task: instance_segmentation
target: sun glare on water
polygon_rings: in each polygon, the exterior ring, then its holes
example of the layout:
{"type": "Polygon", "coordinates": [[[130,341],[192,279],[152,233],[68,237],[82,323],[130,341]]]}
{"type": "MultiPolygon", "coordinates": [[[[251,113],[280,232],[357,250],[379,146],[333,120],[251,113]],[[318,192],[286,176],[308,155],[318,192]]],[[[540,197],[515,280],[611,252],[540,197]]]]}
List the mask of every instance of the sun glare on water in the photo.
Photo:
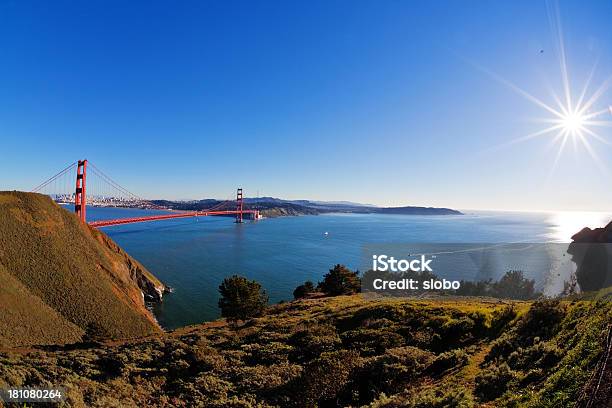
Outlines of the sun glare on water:
{"type": "Polygon", "coordinates": [[[571,242],[571,237],[585,227],[596,228],[605,226],[610,220],[611,214],[607,213],[593,212],[565,211],[551,213],[547,221],[550,225],[550,231],[547,237],[550,240],[557,242],[571,242]]]}

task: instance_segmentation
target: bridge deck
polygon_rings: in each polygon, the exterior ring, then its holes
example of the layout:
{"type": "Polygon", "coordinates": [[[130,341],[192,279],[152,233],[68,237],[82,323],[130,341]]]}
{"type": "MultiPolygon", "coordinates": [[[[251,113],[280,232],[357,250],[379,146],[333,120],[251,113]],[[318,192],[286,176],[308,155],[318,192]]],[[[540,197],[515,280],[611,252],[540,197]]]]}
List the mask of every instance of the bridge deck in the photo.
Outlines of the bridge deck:
{"type": "MultiPolygon", "coordinates": [[[[169,214],[163,214],[148,216],[106,220],[93,221],[88,223],[91,226],[95,228],[99,228],[111,226],[144,222],[169,219],[208,216],[238,215],[239,211],[233,210],[216,210],[214,211],[201,211],[181,212],[169,214]]],[[[246,215],[251,214],[255,218],[257,218],[259,214],[259,210],[243,210],[241,214],[246,215]]]]}

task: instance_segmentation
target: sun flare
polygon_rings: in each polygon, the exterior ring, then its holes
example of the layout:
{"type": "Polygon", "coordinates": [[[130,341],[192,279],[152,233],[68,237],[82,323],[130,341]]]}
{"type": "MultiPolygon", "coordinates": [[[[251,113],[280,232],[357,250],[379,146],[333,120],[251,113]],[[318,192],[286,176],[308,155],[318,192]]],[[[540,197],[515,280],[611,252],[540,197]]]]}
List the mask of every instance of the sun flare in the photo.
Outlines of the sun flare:
{"type": "Polygon", "coordinates": [[[547,136],[551,138],[551,145],[558,145],[558,149],[552,165],[551,172],[555,170],[557,164],[564,151],[568,140],[572,140],[575,150],[580,146],[585,150],[602,172],[609,174],[608,169],[604,162],[600,159],[591,142],[594,141],[612,146],[611,142],[605,137],[601,136],[595,129],[603,127],[608,128],[612,127],[612,123],[609,119],[612,114],[612,106],[607,104],[605,108],[599,110],[595,107],[612,83],[612,75],[588,95],[595,72],[596,65],[591,71],[579,95],[572,95],[569,73],[564,42],[561,27],[558,7],[554,10],[549,10],[551,25],[558,38],[557,54],[559,59],[563,91],[562,99],[552,91],[552,97],[556,103],[552,104],[547,103],[507,80],[481,67],[478,67],[534,104],[542,108],[550,115],[546,118],[540,118],[538,122],[548,124],[549,126],[524,136],[511,140],[500,147],[522,142],[536,137],[547,136]]]}
{"type": "Polygon", "coordinates": [[[566,131],[576,133],[581,131],[586,121],[585,116],[575,113],[571,113],[563,117],[560,121],[566,131]]]}

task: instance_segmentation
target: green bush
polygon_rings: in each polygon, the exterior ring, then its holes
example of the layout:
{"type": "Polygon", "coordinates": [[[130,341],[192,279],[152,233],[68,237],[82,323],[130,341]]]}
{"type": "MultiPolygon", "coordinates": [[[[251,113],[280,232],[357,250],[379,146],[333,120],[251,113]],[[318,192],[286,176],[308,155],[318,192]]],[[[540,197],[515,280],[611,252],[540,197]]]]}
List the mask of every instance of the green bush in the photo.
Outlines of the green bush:
{"type": "Polygon", "coordinates": [[[541,294],[535,292],[535,280],[530,280],[525,278],[523,272],[518,270],[512,270],[507,272],[500,280],[492,285],[492,295],[495,297],[522,300],[534,299],[541,294]]]}
{"type": "Polygon", "coordinates": [[[329,352],[339,348],[341,344],[341,340],[333,326],[324,324],[316,324],[308,326],[304,329],[296,332],[289,338],[288,343],[293,346],[293,350],[290,355],[291,361],[301,362],[310,360],[317,357],[324,352],[329,352]]]}
{"type": "Polygon", "coordinates": [[[479,312],[474,312],[469,315],[456,318],[451,318],[447,320],[441,325],[437,331],[440,336],[442,341],[440,345],[443,350],[454,346],[459,346],[471,341],[487,330],[485,325],[486,319],[485,315],[479,312]]]}
{"type": "Polygon", "coordinates": [[[535,344],[526,348],[519,348],[510,354],[507,360],[510,367],[514,369],[526,369],[533,368],[550,369],[556,365],[564,354],[563,350],[553,343],[540,341],[537,338],[535,344]]]}
{"type": "Polygon", "coordinates": [[[475,394],[481,401],[491,401],[501,396],[508,388],[509,384],[514,378],[514,374],[506,363],[503,363],[499,365],[493,365],[486,369],[476,376],[475,383],[475,394]]]}
{"type": "Polygon", "coordinates": [[[461,367],[467,364],[469,359],[468,354],[462,349],[455,349],[439,354],[434,360],[429,368],[429,372],[435,375],[441,374],[449,369],[461,367]]]}
{"type": "Polygon", "coordinates": [[[393,394],[399,392],[404,389],[409,382],[415,379],[423,373],[430,364],[434,357],[433,353],[409,346],[390,349],[383,355],[367,359],[363,366],[359,371],[356,388],[360,390],[360,400],[363,402],[368,402],[377,397],[381,392],[387,394],[393,394]]]}
{"type": "Polygon", "coordinates": [[[363,355],[368,355],[381,354],[387,349],[404,345],[405,340],[403,336],[390,330],[373,329],[361,327],[357,329],[348,331],[341,335],[344,347],[358,350],[363,355]]]}
{"type": "Polygon", "coordinates": [[[356,293],[360,291],[361,282],[357,272],[353,272],[351,271],[343,265],[337,264],[325,275],[323,281],[319,283],[319,287],[322,292],[330,296],[346,295],[356,293]]]}
{"type": "Polygon", "coordinates": [[[290,354],[293,350],[293,347],[284,343],[275,341],[263,344],[249,344],[242,346],[242,349],[251,355],[248,359],[248,364],[264,364],[268,365],[273,364],[283,363],[287,361],[290,354]]]}
{"type": "Polygon", "coordinates": [[[495,282],[491,279],[475,282],[462,280],[459,290],[454,291],[454,294],[462,296],[487,296],[520,300],[534,299],[542,295],[535,291],[535,281],[525,278],[522,271],[512,270],[505,273],[499,281],[495,282]]]}
{"type": "Polygon", "coordinates": [[[324,353],[318,358],[310,362],[305,366],[302,374],[295,383],[296,397],[295,401],[301,406],[324,405],[337,399],[349,381],[352,372],[359,363],[359,356],[357,352],[350,350],[342,350],[340,351],[328,352],[324,353]]]}
{"type": "Polygon", "coordinates": [[[449,390],[430,390],[417,394],[401,405],[407,408],[469,408],[473,407],[473,403],[468,392],[461,388],[456,388],[449,390]]]}
{"type": "Polygon", "coordinates": [[[312,281],[306,281],[304,284],[300,285],[295,289],[293,293],[294,299],[300,299],[306,297],[311,294],[315,292],[315,287],[312,281]]]}
{"type": "Polygon", "coordinates": [[[517,333],[525,339],[532,339],[536,337],[543,339],[549,339],[557,332],[560,323],[563,319],[565,315],[565,309],[559,300],[553,299],[536,301],[532,304],[529,310],[521,319],[518,323],[517,329],[517,333]]]}
{"type": "Polygon", "coordinates": [[[486,357],[486,361],[491,361],[497,359],[503,359],[515,351],[518,346],[515,344],[516,340],[507,335],[505,335],[493,341],[489,352],[486,357]]]}
{"type": "Polygon", "coordinates": [[[516,318],[517,314],[515,307],[513,304],[504,307],[500,309],[493,311],[492,315],[492,319],[490,327],[490,331],[493,336],[498,336],[501,331],[511,322],[516,318]]]}
{"type": "Polygon", "coordinates": [[[268,296],[262,288],[260,284],[255,281],[252,281],[240,276],[235,275],[225,279],[219,287],[221,297],[218,302],[219,307],[221,310],[221,315],[231,321],[244,320],[254,317],[260,316],[264,310],[268,302],[268,296]]]}
{"type": "Polygon", "coordinates": [[[190,348],[187,355],[188,360],[197,371],[210,371],[222,369],[226,364],[224,357],[214,348],[209,346],[204,345],[202,346],[194,346],[190,348]]]}

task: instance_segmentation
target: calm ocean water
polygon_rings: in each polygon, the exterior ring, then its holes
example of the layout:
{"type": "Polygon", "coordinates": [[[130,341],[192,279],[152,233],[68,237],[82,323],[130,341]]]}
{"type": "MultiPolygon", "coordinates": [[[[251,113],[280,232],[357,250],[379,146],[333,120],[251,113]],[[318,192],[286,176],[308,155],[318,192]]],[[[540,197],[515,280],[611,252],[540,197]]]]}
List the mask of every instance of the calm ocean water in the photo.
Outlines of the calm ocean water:
{"type": "MultiPolygon", "coordinates": [[[[319,281],[324,273],[337,262],[355,269],[363,269],[362,249],[364,245],[390,243],[495,243],[522,242],[568,242],[571,235],[585,226],[603,226],[612,218],[608,214],[594,213],[518,213],[468,212],[462,216],[426,216],[331,214],[315,216],[285,217],[235,224],[231,218],[209,217],[161,221],[104,228],[103,231],[174,290],[156,310],[159,322],[168,329],[218,318],[218,287],[223,278],[233,274],[239,274],[260,282],[269,294],[271,302],[292,299],[293,288],[307,280],[319,281]]],[[[135,216],[157,212],[136,209],[90,208],[87,215],[90,220],[135,216]]],[[[462,275],[459,269],[451,279],[472,278],[462,275]]],[[[545,277],[532,275],[542,286],[545,277]]]]}

